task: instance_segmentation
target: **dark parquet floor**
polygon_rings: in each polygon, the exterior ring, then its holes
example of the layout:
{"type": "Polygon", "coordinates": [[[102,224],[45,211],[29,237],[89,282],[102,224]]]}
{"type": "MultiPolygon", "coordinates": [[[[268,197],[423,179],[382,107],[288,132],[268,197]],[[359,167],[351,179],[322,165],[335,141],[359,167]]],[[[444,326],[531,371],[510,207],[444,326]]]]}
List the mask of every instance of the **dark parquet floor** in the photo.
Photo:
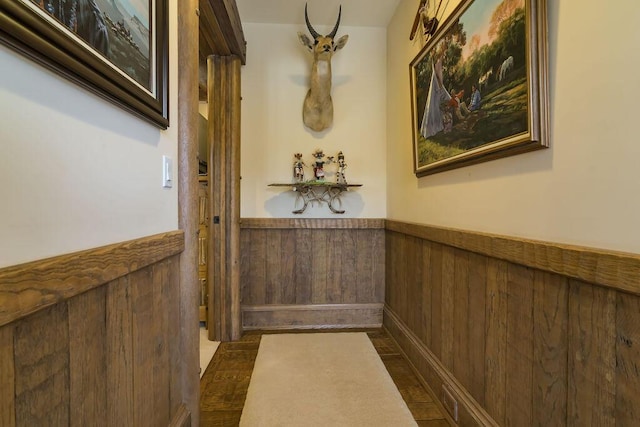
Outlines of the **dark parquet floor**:
{"type": "MultiPolygon", "coordinates": [[[[227,427],[238,426],[245,400],[260,341],[262,335],[269,333],[293,333],[297,331],[286,331],[270,332],[253,331],[245,333],[240,341],[221,343],[200,381],[201,398],[200,403],[200,418],[202,427],[227,427]]],[[[373,344],[419,426],[428,427],[444,427],[449,425],[429,393],[422,385],[392,340],[383,329],[365,330],[373,344]]],[[[335,330],[317,332],[336,332],[335,330]]],[[[313,331],[298,331],[308,333],[313,331]]]]}

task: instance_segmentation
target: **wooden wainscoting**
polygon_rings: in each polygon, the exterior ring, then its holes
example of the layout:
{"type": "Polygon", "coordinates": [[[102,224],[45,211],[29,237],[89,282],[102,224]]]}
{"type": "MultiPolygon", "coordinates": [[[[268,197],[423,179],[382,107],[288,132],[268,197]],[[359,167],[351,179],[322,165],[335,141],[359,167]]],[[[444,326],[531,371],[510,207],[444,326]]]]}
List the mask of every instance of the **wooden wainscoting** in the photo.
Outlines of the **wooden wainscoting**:
{"type": "Polygon", "coordinates": [[[501,425],[518,426],[541,425],[638,425],[640,418],[640,256],[629,254],[396,222],[386,221],[386,300],[384,324],[424,379],[437,394],[446,386],[459,403],[459,425],[501,425]]]}
{"type": "Polygon", "coordinates": [[[81,425],[164,426],[190,419],[182,403],[180,333],[179,254],[184,248],[184,234],[176,231],[77,253],[0,269],[0,425],[81,425]]]}
{"type": "Polygon", "coordinates": [[[382,323],[382,311],[384,300],[385,255],[384,236],[384,220],[378,219],[241,219],[241,307],[244,329],[338,328],[353,327],[380,327],[382,323]]]}

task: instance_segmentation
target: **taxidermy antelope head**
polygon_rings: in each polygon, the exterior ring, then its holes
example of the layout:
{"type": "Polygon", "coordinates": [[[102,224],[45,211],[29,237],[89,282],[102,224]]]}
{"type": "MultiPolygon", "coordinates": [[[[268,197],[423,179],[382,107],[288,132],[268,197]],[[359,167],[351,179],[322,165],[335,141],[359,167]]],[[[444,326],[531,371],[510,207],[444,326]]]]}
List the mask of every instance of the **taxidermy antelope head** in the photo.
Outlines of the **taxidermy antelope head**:
{"type": "Polygon", "coordinates": [[[344,47],[348,39],[348,35],[342,36],[335,43],[334,39],[339,26],[341,14],[341,5],[336,24],[330,34],[323,36],[313,29],[309,21],[306,4],[305,7],[305,18],[308,29],[313,38],[313,42],[306,34],[298,32],[299,41],[313,54],[313,60],[310,81],[310,88],[303,103],[303,122],[309,128],[317,132],[324,130],[332,125],[333,117],[333,106],[330,92],[332,83],[331,60],[333,53],[344,47]]]}

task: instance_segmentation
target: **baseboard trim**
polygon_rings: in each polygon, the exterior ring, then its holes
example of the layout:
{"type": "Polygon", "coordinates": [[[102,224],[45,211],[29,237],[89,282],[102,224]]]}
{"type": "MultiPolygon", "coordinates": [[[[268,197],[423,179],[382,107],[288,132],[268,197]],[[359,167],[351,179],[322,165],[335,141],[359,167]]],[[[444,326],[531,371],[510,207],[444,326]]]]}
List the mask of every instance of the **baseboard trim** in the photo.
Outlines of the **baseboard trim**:
{"type": "Polygon", "coordinates": [[[347,328],[378,328],[382,327],[383,303],[373,303],[371,304],[325,304],[303,305],[271,305],[241,306],[243,330],[272,330],[295,329],[324,329],[347,328]]]}
{"type": "Polygon", "coordinates": [[[458,424],[497,427],[499,426],[495,421],[444,366],[438,359],[419,339],[389,307],[385,305],[384,309],[383,324],[388,333],[396,342],[410,364],[421,380],[426,383],[440,398],[444,385],[458,402],[458,424]]]}

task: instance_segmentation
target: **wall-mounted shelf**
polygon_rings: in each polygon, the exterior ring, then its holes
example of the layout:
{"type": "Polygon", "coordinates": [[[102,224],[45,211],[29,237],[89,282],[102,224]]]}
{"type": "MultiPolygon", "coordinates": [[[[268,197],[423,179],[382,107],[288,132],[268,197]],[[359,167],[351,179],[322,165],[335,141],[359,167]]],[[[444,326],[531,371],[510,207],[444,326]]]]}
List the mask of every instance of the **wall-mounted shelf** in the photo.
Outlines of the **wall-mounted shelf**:
{"type": "Polygon", "coordinates": [[[289,187],[293,191],[298,193],[298,197],[302,198],[303,202],[303,206],[299,209],[293,210],[293,214],[299,214],[304,212],[310,202],[316,201],[322,203],[326,203],[331,212],[338,214],[342,214],[346,212],[341,209],[336,209],[334,202],[341,204],[340,198],[343,192],[348,191],[349,188],[359,187],[363,184],[346,184],[332,183],[321,181],[307,181],[299,183],[278,183],[268,184],[272,187],[289,187]]]}

